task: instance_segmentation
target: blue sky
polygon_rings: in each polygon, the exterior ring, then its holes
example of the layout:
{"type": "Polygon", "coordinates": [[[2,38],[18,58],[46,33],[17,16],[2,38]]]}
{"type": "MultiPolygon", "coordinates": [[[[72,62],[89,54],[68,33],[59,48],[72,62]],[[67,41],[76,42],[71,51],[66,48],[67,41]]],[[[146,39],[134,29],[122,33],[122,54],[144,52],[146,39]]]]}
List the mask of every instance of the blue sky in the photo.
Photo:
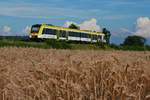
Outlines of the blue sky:
{"type": "MultiPolygon", "coordinates": [[[[81,23],[86,20],[93,18],[97,19],[97,23],[101,28],[105,27],[109,29],[112,33],[112,37],[111,41],[118,44],[121,43],[126,36],[131,35],[135,32],[136,32],[137,26],[137,19],[141,17],[145,17],[150,18],[150,11],[149,13],[150,5],[150,0],[35,0],[1,0],[0,3],[0,32],[3,33],[3,27],[6,26],[10,27],[12,29],[8,32],[14,35],[16,34],[23,35],[25,34],[23,30],[28,26],[31,26],[32,24],[41,23],[48,23],[56,25],[61,26],[67,21],[72,21],[77,23],[81,23]]],[[[150,37],[147,37],[149,41],[150,37]]]]}

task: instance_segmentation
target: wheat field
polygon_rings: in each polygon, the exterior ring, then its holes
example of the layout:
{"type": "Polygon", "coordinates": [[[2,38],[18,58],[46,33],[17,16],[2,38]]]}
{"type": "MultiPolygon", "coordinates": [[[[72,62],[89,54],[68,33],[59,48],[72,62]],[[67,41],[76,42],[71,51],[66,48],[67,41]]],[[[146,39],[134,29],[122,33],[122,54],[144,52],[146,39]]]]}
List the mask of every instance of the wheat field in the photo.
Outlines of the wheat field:
{"type": "Polygon", "coordinates": [[[30,48],[11,48],[0,48],[0,100],[150,100],[150,52],[133,52],[125,51],[127,52],[119,51],[87,51],[73,50],[75,51],[67,50],[56,50],[52,49],[50,50],[30,48]]]}

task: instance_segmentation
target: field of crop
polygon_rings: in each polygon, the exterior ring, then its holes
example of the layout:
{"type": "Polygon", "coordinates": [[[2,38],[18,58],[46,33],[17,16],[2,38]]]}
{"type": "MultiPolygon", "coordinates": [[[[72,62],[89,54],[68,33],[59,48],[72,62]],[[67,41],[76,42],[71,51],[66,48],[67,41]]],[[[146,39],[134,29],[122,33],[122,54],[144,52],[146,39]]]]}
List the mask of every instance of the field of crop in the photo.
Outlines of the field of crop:
{"type": "Polygon", "coordinates": [[[0,48],[0,100],[150,100],[150,52],[131,52],[125,51],[127,52],[119,51],[95,51],[63,50],[55,50],[53,49],[49,50],[44,49],[24,48],[10,48],[0,48]]]}

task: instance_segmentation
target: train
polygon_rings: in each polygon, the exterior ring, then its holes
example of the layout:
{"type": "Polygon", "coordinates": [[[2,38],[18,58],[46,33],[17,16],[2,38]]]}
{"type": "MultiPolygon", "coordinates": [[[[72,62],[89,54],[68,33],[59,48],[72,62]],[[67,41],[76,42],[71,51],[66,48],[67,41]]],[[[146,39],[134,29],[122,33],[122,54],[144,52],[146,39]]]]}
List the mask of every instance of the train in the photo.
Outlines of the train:
{"type": "Polygon", "coordinates": [[[84,42],[90,43],[101,42],[106,42],[105,37],[104,39],[105,34],[101,32],[94,32],[85,30],[75,29],[68,28],[57,26],[56,26],[49,24],[34,24],[36,25],[32,25],[30,35],[29,34],[30,39],[54,39],[66,41],[84,42]]]}

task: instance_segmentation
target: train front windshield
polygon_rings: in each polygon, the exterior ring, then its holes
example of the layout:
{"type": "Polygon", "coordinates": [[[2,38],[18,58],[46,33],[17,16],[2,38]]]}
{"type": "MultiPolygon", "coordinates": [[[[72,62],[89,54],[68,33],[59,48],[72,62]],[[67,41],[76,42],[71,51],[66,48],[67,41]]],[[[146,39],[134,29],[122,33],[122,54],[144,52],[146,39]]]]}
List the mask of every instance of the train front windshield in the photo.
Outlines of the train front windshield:
{"type": "Polygon", "coordinates": [[[31,33],[38,33],[40,29],[41,25],[33,25],[31,29],[31,33]]]}

